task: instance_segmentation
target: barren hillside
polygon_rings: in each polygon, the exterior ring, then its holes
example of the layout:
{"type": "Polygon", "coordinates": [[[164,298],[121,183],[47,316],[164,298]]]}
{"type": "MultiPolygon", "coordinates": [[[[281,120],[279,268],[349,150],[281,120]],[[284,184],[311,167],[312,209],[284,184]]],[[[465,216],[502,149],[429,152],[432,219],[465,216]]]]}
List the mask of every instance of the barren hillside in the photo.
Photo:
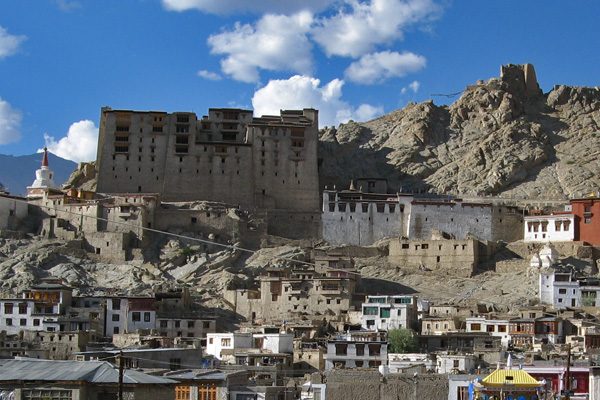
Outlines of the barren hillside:
{"type": "Polygon", "coordinates": [[[500,78],[495,78],[466,87],[460,98],[450,106],[437,106],[431,101],[411,105],[365,123],[352,122],[322,131],[320,147],[321,167],[321,185],[347,186],[350,179],[360,177],[386,177],[394,190],[414,190],[465,195],[495,195],[560,199],[587,193],[600,187],[599,162],[600,146],[600,89],[558,86],[545,95],[538,89],[535,94],[527,93],[525,82],[517,74],[507,73],[500,78]]]}

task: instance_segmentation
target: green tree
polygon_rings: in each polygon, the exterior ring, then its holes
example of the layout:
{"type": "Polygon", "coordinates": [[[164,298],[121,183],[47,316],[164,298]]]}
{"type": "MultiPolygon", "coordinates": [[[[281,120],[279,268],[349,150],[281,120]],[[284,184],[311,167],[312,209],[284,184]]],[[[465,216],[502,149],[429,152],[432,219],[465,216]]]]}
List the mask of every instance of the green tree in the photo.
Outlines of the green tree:
{"type": "Polygon", "coordinates": [[[398,329],[393,329],[388,331],[388,353],[407,353],[414,352],[418,351],[419,347],[417,338],[414,332],[409,329],[402,328],[398,329]]]}

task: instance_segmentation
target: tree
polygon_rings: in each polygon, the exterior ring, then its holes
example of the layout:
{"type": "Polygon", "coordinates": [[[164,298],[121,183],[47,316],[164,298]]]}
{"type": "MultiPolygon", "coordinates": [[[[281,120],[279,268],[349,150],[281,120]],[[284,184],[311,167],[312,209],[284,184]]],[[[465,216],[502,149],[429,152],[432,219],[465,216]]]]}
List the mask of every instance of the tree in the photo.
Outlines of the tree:
{"type": "Polygon", "coordinates": [[[414,332],[409,329],[402,328],[398,329],[393,329],[388,331],[388,353],[406,353],[415,352],[419,350],[418,341],[416,336],[414,332]]]}

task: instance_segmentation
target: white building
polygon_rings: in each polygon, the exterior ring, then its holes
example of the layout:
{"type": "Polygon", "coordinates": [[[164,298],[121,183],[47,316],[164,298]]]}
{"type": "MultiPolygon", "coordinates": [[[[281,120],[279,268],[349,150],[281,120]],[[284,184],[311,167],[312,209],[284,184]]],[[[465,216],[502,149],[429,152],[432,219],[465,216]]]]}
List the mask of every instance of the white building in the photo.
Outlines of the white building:
{"type": "Polygon", "coordinates": [[[48,160],[48,155],[47,148],[44,148],[44,152],[40,169],[36,170],[36,177],[34,181],[31,186],[27,187],[27,198],[37,198],[42,197],[47,191],[52,190],[59,190],[58,186],[54,183],[53,178],[54,175],[52,170],[49,169],[48,160]]]}
{"type": "Polygon", "coordinates": [[[432,355],[425,353],[388,353],[388,369],[389,373],[401,373],[415,367],[422,366],[423,372],[435,370],[436,365],[432,355]]]}
{"type": "Polygon", "coordinates": [[[255,348],[271,353],[277,354],[286,353],[293,354],[294,350],[293,345],[293,341],[294,337],[293,334],[281,333],[255,333],[253,336],[253,344],[255,348]]]}
{"type": "Polygon", "coordinates": [[[436,355],[436,373],[441,374],[450,374],[467,373],[475,370],[478,361],[478,357],[472,354],[440,354],[442,353],[436,355]]]}
{"type": "Polygon", "coordinates": [[[219,360],[223,359],[223,355],[224,351],[228,351],[229,353],[233,353],[233,350],[246,349],[252,348],[253,342],[253,338],[252,333],[207,333],[207,337],[206,354],[212,355],[219,360]]]}
{"type": "Polygon", "coordinates": [[[393,296],[367,296],[366,302],[362,304],[362,308],[361,325],[363,329],[370,330],[386,330],[404,328],[415,329],[417,322],[417,297],[410,295],[397,295],[393,296]]]}
{"type": "Polygon", "coordinates": [[[466,332],[486,332],[493,336],[501,338],[501,344],[505,347],[507,347],[510,341],[509,328],[509,321],[505,319],[491,319],[481,316],[474,317],[470,317],[466,318],[466,332]]]}
{"type": "Polygon", "coordinates": [[[387,350],[388,344],[385,332],[371,332],[360,331],[356,332],[349,332],[345,334],[339,335],[334,339],[327,342],[326,364],[324,369],[329,370],[336,368],[376,368],[387,365],[387,350]]]}
{"type": "Polygon", "coordinates": [[[23,292],[22,298],[6,299],[0,299],[0,331],[6,331],[7,334],[16,334],[22,330],[45,331],[62,331],[69,330],[64,321],[59,321],[60,317],[64,316],[67,308],[71,305],[72,289],[57,282],[48,280],[34,286],[23,292]]]}
{"type": "Polygon", "coordinates": [[[151,330],[156,328],[156,312],[154,308],[155,299],[148,297],[132,298],[134,297],[111,297],[106,299],[106,336],[110,337],[114,334],[129,333],[133,333],[139,330],[151,330]]]}
{"type": "Polygon", "coordinates": [[[551,305],[557,309],[562,309],[568,307],[580,307],[581,303],[581,294],[579,282],[575,279],[570,271],[558,271],[553,267],[541,269],[539,276],[539,298],[541,303],[551,305]]]}
{"type": "Polygon", "coordinates": [[[524,242],[552,242],[573,241],[575,237],[575,216],[569,213],[533,216],[528,216],[524,217],[524,242]]]}

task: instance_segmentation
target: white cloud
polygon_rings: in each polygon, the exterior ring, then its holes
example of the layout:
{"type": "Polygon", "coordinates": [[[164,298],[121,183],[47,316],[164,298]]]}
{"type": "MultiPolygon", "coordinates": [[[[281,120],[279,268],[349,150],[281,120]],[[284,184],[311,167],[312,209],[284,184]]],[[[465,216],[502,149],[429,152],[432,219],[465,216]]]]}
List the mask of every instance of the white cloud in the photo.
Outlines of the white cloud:
{"type": "Polygon", "coordinates": [[[20,126],[22,118],[21,112],[15,109],[6,101],[0,98],[0,145],[6,144],[20,140],[20,126]]]}
{"type": "Polygon", "coordinates": [[[409,91],[407,90],[411,90],[415,93],[417,93],[420,87],[420,82],[415,80],[405,87],[404,86],[401,90],[401,94],[405,94],[409,91]]]}
{"type": "Polygon", "coordinates": [[[310,28],[313,20],[310,12],[301,12],[290,16],[269,14],[264,16],[254,25],[237,23],[232,31],[227,31],[208,37],[208,43],[213,54],[226,54],[225,58],[221,60],[221,68],[224,73],[239,81],[248,82],[257,82],[259,78],[259,69],[275,71],[292,71],[298,73],[308,73],[312,70],[311,44],[306,35],[310,28]]]}
{"type": "Polygon", "coordinates": [[[374,50],[378,45],[402,39],[405,28],[419,22],[427,22],[437,17],[442,8],[431,0],[371,0],[367,1],[349,0],[351,10],[340,10],[336,15],[319,19],[312,33],[314,40],[320,44],[328,55],[359,57],[374,50]]]}
{"type": "Polygon", "coordinates": [[[82,7],[81,3],[77,1],[65,0],[56,0],[56,3],[60,10],[64,12],[69,12],[82,8],[82,7]]]}
{"type": "Polygon", "coordinates": [[[92,161],[96,159],[96,155],[98,138],[98,129],[92,120],[82,120],[71,124],[66,136],[57,141],[51,136],[44,134],[46,145],[51,152],[63,158],[77,162],[92,161]]]}
{"type": "Polygon", "coordinates": [[[418,81],[413,81],[407,86],[415,93],[417,93],[420,87],[420,82],[418,81]]]}
{"type": "Polygon", "coordinates": [[[197,73],[198,76],[205,79],[214,81],[221,80],[222,78],[220,74],[211,71],[205,70],[199,70],[197,73]]]}
{"type": "Polygon", "coordinates": [[[426,63],[425,57],[409,52],[402,53],[386,51],[363,55],[359,60],[354,62],[346,69],[345,74],[348,79],[357,83],[368,84],[378,83],[394,77],[401,77],[419,70],[425,67],[426,63]]]}
{"type": "Polygon", "coordinates": [[[281,109],[291,109],[314,108],[319,110],[319,118],[320,126],[330,126],[345,122],[351,119],[363,121],[372,118],[377,115],[383,113],[383,108],[362,103],[358,108],[354,108],[342,99],[343,80],[334,79],[322,87],[319,79],[307,76],[295,75],[286,80],[271,80],[266,85],[255,92],[251,101],[256,115],[273,114],[278,115],[281,109]]]}
{"type": "Polygon", "coordinates": [[[7,57],[15,53],[18,49],[20,45],[26,38],[26,36],[20,35],[13,35],[9,34],[7,30],[0,25],[0,59],[7,57]]]}
{"type": "Polygon", "coordinates": [[[240,0],[162,0],[162,3],[165,8],[172,11],[185,11],[193,9],[208,13],[219,14],[243,13],[247,12],[256,13],[278,13],[289,14],[304,10],[309,10],[315,12],[324,10],[330,6],[335,0],[240,0]]]}

